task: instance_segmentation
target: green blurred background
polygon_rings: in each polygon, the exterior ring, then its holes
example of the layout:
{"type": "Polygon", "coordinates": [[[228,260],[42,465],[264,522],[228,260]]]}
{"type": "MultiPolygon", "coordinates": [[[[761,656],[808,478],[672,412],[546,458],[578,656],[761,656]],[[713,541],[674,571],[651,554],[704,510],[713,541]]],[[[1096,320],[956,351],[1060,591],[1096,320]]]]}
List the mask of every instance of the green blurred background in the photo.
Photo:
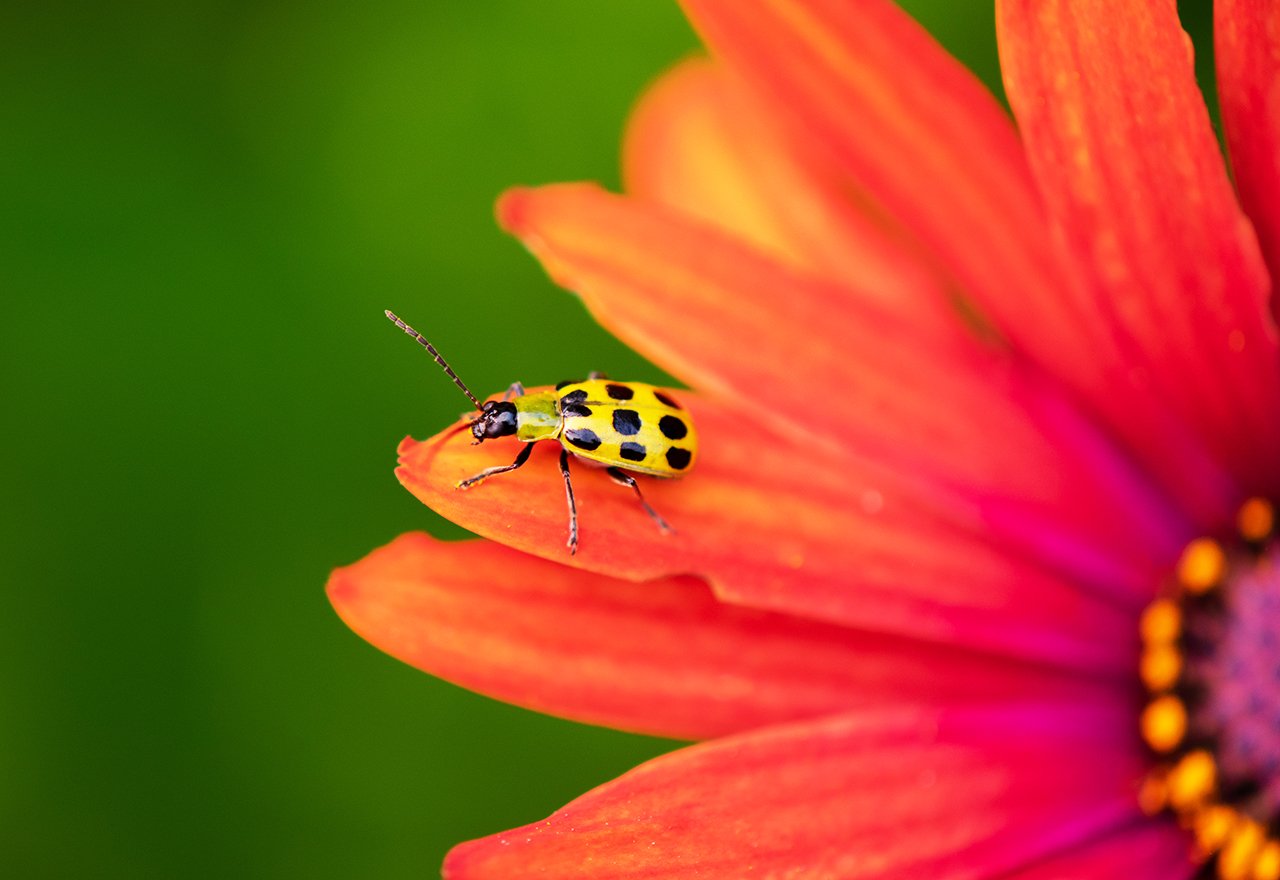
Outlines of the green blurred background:
{"type": "MultiPolygon", "coordinates": [[[[391,306],[428,333],[477,392],[580,375],[593,368],[648,381],[662,376],[595,326],[492,221],[491,200],[505,185],[590,177],[617,186],[617,144],[630,103],[647,81],[697,44],[674,5],[644,0],[457,3],[196,2],[4,4],[0,9],[0,280],[6,316],[0,334],[4,410],[0,728],[0,872],[13,877],[432,877],[451,843],[540,818],[573,797],[672,744],[568,723],[497,704],[434,680],[378,653],[342,626],[321,592],[327,573],[411,528],[462,536],[400,489],[391,472],[398,439],[431,434],[465,408],[454,388],[380,314],[391,306]]],[[[912,2],[907,5],[989,82],[997,71],[988,3],[912,2]]],[[[1208,6],[1190,10],[1202,37],[1208,6]]]]}

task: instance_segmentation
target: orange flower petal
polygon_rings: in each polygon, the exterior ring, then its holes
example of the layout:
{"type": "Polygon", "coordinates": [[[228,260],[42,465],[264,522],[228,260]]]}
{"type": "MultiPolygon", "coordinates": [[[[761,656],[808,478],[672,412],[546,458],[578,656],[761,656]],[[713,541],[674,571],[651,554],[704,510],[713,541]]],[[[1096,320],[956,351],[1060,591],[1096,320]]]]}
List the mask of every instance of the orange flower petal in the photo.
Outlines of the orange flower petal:
{"type": "MultiPolygon", "coordinates": [[[[734,238],[661,206],[608,193],[593,184],[561,184],[506,192],[496,205],[499,223],[532,250],[556,282],[581,295],[598,319],[623,339],[693,385],[731,397],[757,397],[776,407],[783,402],[793,406],[798,391],[828,398],[839,428],[851,422],[851,406],[843,393],[862,366],[862,346],[884,337],[907,338],[938,346],[938,356],[973,357],[974,347],[931,337],[925,329],[889,316],[868,297],[854,296],[841,285],[785,267],[734,238]]],[[[760,417],[781,422],[767,406],[761,407],[760,417]]],[[[908,382],[890,375],[882,381],[908,382]]]]}
{"type": "Polygon", "coordinates": [[[799,154],[804,147],[785,142],[773,119],[720,64],[701,58],[680,63],[650,88],[630,118],[624,143],[623,166],[628,193],[679,209],[700,220],[731,232],[781,261],[850,283],[861,294],[873,297],[885,309],[954,334],[963,330],[948,287],[938,273],[925,268],[929,257],[838,174],[823,167],[818,157],[799,154]]]}
{"type": "Polygon", "coordinates": [[[1143,819],[1130,826],[1125,826],[1108,835],[1050,857],[1027,868],[1002,876],[1006,880],[1142,880],[1187,880],[1198,873],[1199,866],[1194,859],[1188,857],[1187,835],[1171,821],[1160,822],[1143,819]]]}
{"type": "Polygon", "coordinates": [[[1041,566],[992,546],[980,523],[966,530],[947,520],[949,499],[914,495],[891,476],[795,447],[762,432],[739,412],[687,392],[676,392],[698,426],[702,445],[696,471],[679,480],[644,480],[646,499],[676,528],[676,535],[661,535],[627,491],[593,468],[572,465],[582,533],[578,555],[570,558],[565,548],[567,517],[564,487],[555,462],[557,444],[538,443],[527,466],[465,492],[454,489],[456,483],[488,466],[513,461],[518,443],[493,441],[474,448],[461,433],[447,431],[428,442],[403,441],[397,477],[418,498],[444,516],[484,536],[549,559],[632,580],[696,572],[707,577],[719,595],[743,604],[794,612],[871,630],[915,636],[1110,673],[1130,667],[1135,638],[1130,612],[1106,599],[1084,595],[1074,583],[1047,573],[1041,566]]]}
{"type": "Polygon", "coordinates": [[[1216,59],[1222,119],[1240,199],[1255,228],[1273,277],[1280,277],[1280,6],[1261,0],[1219,0],[1214,4],[1216,59]]]}
{"type": "Polygon", "coordinates": [[[958,493],[982,506],[988,527],[1074,567],[1100,551],[1113,569],[1075,572],[1098,582],[1132,587],[1135,596],[1149,597],[1154,568],[1174,555],[1184,533],[1168,519],[1167,506],[1135,484],[1132,470],[1078,416],[1006,356],[957,339],[944,342],[882,312],[866,299],[849,297],[843,287],[790,271],[730,237],[653,204],[611,195],[591,185],[563,185],[508,192],[499,203],[499,219],[534,251],[557,281],[581,294],[592,312],[619,336],[694,385],[738,403],[747,418],[790,438],[805,455],[868,456],[898,474],[958,493]],[[1049,546],[1049,541],[1075,534],[1071,550],[1049,546]]]}
{"type": "Polygon", "coordinates": [[[887,0],[756,0],[681,0],[691,20],[711,50],[769,107],[776,127],[786,130],[789,141],[825,151],[832,199],[846,198],[849,190],[862,191],[909,232],[1008,338],[1060,372],[1092,374],[1101,339],[1049,233],[1043,209],[1018,136],[1008,117],[984,86],[899,7],[887,0]]]}
{"type": "MultiPolygon", "coordinates": [[[[1095,286],[1095,304],[1126,345],[1132,385],[1166,404],[1179,423],[1190,428],[1198,443],[1253,491],[1276,491],[1275,449],[1280,448],[1280,359],[1267,306],[1269,280],[1252,232],[1233,194],[1193,71],[1189,41],[1178,25],[1175,3],[1113,3],[1108,0],[1001,0],[997,5],[1000,46],[1007,89],[1053,219],[1095,286]]],[[[1160,464],[1165,434],[1131,415],[1119,423],[1144,459],[1160,464]]],[[[1230,498],[1201,500],[1219,523],[1229,514],[1230,498]]],[[[1162,476],[1177,483],[1176,463],[1164,461],[1162,476]]],[[[1120,400],[1133,396],[1118,385],[1120,400]]]]}
{"type": "Polygon", "coordinates": [[[332,603],[351,628],[377,647],[425,671],[509,703],[592,723],[677,738],[698,739],[865,706],[883,707],[912,702],[944,707],[978,700],[1056,697],[1065,700],[1103,699],[1107,692],[1074,676],[932,645],[725,605],[715,600],[704,584],[689,577],[635,583],[608,578],[533,557],[487,541],[441,542],[423,534],[408,534],[353,565],[334,572],[327,587],[332,603]]]}
{"type": "Polygon", "coordinates": [[[907,710],[828,719],[774,728],[696,746],[656,759],[579,798],[544,821],[457,847],[445,860],[444,877],[455,880],[537,876],[607,880],[681,876],[719,878],[811,876],[848,878],[927,877],[936,880],[997,876],[1053,853],[1078,846],[1138,816],[1131,790],[1140,762],[1120,748],[1090,738],[1086,725],[1125,725],[1124,713],[1053,711],[939,713],[907,710]]]}

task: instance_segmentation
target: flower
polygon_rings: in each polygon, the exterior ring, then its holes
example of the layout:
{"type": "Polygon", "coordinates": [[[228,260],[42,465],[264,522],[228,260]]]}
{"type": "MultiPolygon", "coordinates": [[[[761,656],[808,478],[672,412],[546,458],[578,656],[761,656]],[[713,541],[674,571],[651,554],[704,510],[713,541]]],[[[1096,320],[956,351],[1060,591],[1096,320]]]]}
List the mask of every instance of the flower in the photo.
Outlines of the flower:
{"type": "Polygon", "coordinates": [[[409,534],[332,576],[329,592],[342,618],[373,644],[425,670],[505,700],[584,721],[704,742],[659,758],[578,799],[543,822],[457,847],[445,863],[447,877],[1008,877],[1189,878],[1207,858],[1221,878],[1280,879],[1280,755],[1274,627],[1280,592],[1271,534],[1280,475],[1280,368],[1269,281],[1280,260],[1280,26],[1259,0],[1224,0],[1217,5],[1217,57],[1233,189],[1200,94],[1173,3],[998,0],[998,39],[1015,126],[989,94],[900,10],[884,0],[683,0],[712,57],[680,64],[649,92],[633,119],[625,148],[626,197],[581,184],[514,190],[501,199],[498,218],[612,331],[679,377],[703,440],[698,470],[682,481],[646,483],[647,496],[679,532],[659,535],[628,495],[595,473],[579,479],[582,551],[565,555],[563,489],[548,449],[535,448],[533,465],[464,496],[453,484],[483,467],[510,461],[512,445],[471,446],[456,432],[401,445],[399,479],[426,504],[491,540],[451,544],[409,534]]]}

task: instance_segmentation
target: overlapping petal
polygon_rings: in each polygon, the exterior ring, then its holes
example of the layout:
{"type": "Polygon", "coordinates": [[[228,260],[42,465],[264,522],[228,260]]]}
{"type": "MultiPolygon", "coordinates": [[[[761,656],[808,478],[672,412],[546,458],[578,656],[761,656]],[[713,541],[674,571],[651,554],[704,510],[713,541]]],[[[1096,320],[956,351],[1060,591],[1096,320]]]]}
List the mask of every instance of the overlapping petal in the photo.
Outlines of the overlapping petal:
{"type": "Polygon", "coordinates": [[[921,503],[909,507],[892,477],[833,461],[758,430],[739,411],[688,392],[677,392],[699,428],[703,450],[695,473],[678,481],[645,480],[645,495],[678,533],[661,535],[627,491],[593,468],[576,467],[575,483],[582,539],[577,557],[567,555],[565,491],[554,460],[558,450],[542,444],[523,468],[465,492],[454,489],[459,479],[514,458],[516,443],[490,442],[474,448],[461,433],[447,432],[426,443],[404,441],[397,476],[419,499],[448,518],[484,536],[549,559],[628,579],[647,579],[687,573],[703,574],[721,597],[752,606],[783,610],[875,631],[897,633],[1107,673],[1127,668],[1135,639],[1130,611],[1111,596],[1093,596],[1039,565],[990,545],[977,530],[963,532],[921,503]]]}
{"type": "Polygon", "coordinates": [[[670,737],[699,739],[862,707],[882,708],[910,703],[938,706],[1032,698],[1082,702],[1107,699],[1108,687],[1028,663],[1014,664],[985,655],[726,605],[716,600],[704,584],[690,577],[641,582],[620,581],[526,555],[487,541],[446,542],[411,533],[332,575],[327,589],[337,611],[353,630],[381,649],[432,674],[505,701],[578,720],[670,737]]]}
{"type": "Polygon", "coordinates": [[[1018,136],[1005,112],[973,74],[941,48],[930,35],[890,0],[765,0],[745,4],[730,0],[683,0],[689,17],[715,57],[721,59],[770,109],[790,141],[825,150],[831,167],[844,176],[844,188],[863,192],[916,239],[953,280],[958,292],[976,302],[1010,340],[1058,372],[1097,389],[1100,375],[1096,360],[1110,345],[1045,226],[1043,209],[1018,136]]]}
{"type": "MultiPolygon", "coordinates": [[[[1121,339],[1133,389],[1164,402],[1176,425],[1146,423],[1143,410],[1120,415],[1117,424],[1137,451],[1188,499],[1187,468],[1217,462],[1252,491],[1276,491],[1275,449],[1280,447],[1280,362],[1267,304],[1270,283],[1253,234],[1236,201],[1193,73],[1189,45],[1172,3],[1115,4],[1101,0],[999,0],[997,10],[1002,63],[1008,92],[1051,216],[1094,287],[1094,301],[1121,339]],[[1178,424],[1188,430],[1203,455],[1181,462],[1169,459],[1165,441],[1178,424]]],[[[1239,497],[1205,484],[1191,506],[1209,521],[1223,521],[1239,497]]],[[[1117,377],[1117,400],[1134,396],[1117,377]]]]}
{"type": "Polygon", "coordinates": [[[857,474],[857,459],[873,459],[898,479],[925,482],[934,495],[958,494],[969,523],[1001,534],[1081,576],[1148,596],[1152,568],[1168,557],[1182,536],[1177,522],[1088,423],[1006,355],[956,339],[944,340],[895,319],[864,298],[851,298],[843,286],[789,270],[727,236],[653,205],[611,195],[585,184],[508,192],[499,205],[499,219],[531,248],[558,282],[581,294],[592,312],[618,335],[694,385],[741,407],[741,421],[758,423],[791,440],[806,459],[829,452],[833,467],[857,474]]]}
{"type": "Polygon", "coordinates": [[[782,262],[849,283],[862,295],[873,297],[884,310],[946,334],[965,332],[944,274],[931,265],[931,256],[856,190],[848,178],[825,166],[819,150],[786,141],[773,115],[721,64],[699,57],[678,64],[650,88],[630,118],[624,143],[623,168],[627,192],[637,197],[677,208],[699,219],[729,231],[782,262]]]}
{"type": "Polygon", "coordinates": [[[446,861],[444,874],[451,880],[544,876],[606,880],[668,876],[736,878],[755,875],[866,878],[917,876],[937,879],[992,877],[1078,845],[1136,818],[1130,787],[1140,771],[1140,761],[1115,735],[1126,726],[1127,713],[1118,706],[1093,710],[1063,709],[972,711],[901,710],[798,723],[697,746],[659,758],[576,800],[543,822],[459,846],[446,861]]]}
{"type": "MultiPolygon", "coordinates": [[[[1240,199],[1256,230],[1273,278],[1280,272],[1280,7],[1267,0],[1217,0],[1214,5],[1215,56],[1223,126],[1240,199]]],[[[1273,289],[1273,310],[1277,303],[1273,289]]]]}
{"type": "MultiPolygon", "coordinates": [[[[1275,436],[1276,426],[1253,424],[1229,438],[1230,426],[1216,418],[1240,400],[1232,389],[1216,389],[1217,398],[1171,397],[1149,389],[1168,389],[1194,376],[1165,377],[1162,364],[1134,355],[1128,327],[1113,319],[1106,292],[1096,290],[1054,240],[1018,141],[1001,110],[969,73],[940,49],[924,31],[887,0],[853,4],[827,0],[774,0],[740,5],[719,0],[687,0],[684,6],[713,51],[795,130],[791,138],[829,147],[833,163],[948,267],[963,293],[973,298],[1017,348],[1047,368],[1126,440],[1203,529],[1220,520],[1238,501],[1238,489],[1216,457],[1224,443],[1238,453],[1239,471],[1257,475],[1257,459],[1239,434],[1275,436]],[[1190,411],[1207,404],[1212,412],[1200,418],[1190,411]]],[[[1233,354],[1228,363],[1268,361],[1266,333],[1254,324],[1217,332],[1214,345],[1233,354]],[[1242,334],[1250,354],[1239,357],[1242,334]]],[[[1260,380],[1245,365],[1233,371],[1253,389],[1276,381],[1273,357],[1260,380]]],[[[1072,96],[1061,101],[1049,96],[1040,105],[1068,114],[1089,106],[1072,96]]],[[[1122,163],[1143,155],[1128,146],[1108,153],[1122,163]]],[[[1195,205],[1160,206],[1167,216],[1195,213],[1195,205]]],[[[1202,245],[1181,251],[1189,261],[1205,257],[1202,245]]],[[[1148,333],[1158,333],[1162,317],[1146,326],[1148,333]]],[[[1164,250],[1149,247],[1146,254],[1157,260],[1164,250]]],[[[1034,38],[1018,43],[1036,53],[1034,38]]]]}

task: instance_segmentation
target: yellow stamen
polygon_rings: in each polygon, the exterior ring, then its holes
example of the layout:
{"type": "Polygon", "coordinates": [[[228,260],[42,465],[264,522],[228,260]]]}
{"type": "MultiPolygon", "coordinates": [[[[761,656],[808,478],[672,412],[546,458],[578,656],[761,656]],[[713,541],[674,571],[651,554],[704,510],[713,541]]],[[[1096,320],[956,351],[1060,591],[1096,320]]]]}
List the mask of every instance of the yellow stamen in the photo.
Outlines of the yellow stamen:
{"type": "Polygon", "coordinates": [[[1187,809],[1203,801],[1211,795],[1216,785],[1216,769],[1214,761],[1209,752],[1202,749],[1187,753],[1168,774],[1168,798],[1171,805],[1177,809],[1187,809]]]}
{"type": "Polygon", "coordinates": [[[1220,880],[1249,880],[1258,851],[1266,841],[1265,831],[1259,823],[1251,819],[1241,818],[1239,824],[1233,829],[1220,854],[1218,864],[1218,873],[1220,880]]]}
{"type": "Polygon", "coordinates": [[[1177,577],[1180,584],[1189,592],[1197,595],[1207,593],[1221,582],[1226,570],[1226,555],[1220,544],[1210,538],[1200,538],[1191,542],[1184,550],[1177,564],[1177,577]]]}
{"type": "Polygon", "coordinates": [[[1245,540],[1253,542],[1260,542],[1264,540],[1272,533],[1275,523],[1275,511],[1270,502],[1260,498],[1254,498],[1247,501],[1239,510],[1237,516],[1237,526],[1241,535],[1245,540]]]}
{"type": "Polygon", "coordinates": [[[1270,840],[1262,847],[1253,866],[1253,880],[1280,880],[1280,842],[1270,840]]]}
{"type": "Polygon", "coordinates": [[[1187,715],[1185,707],[1179,698],[1171,695],[1165,695],[1157,698],[1148,704],[1142,714],[1140,723],[1143,738],[1155,751],[1168,752],[1172,750],[1182,741],[1187,729],[1187,715]]]}
{"type": "Polygon", "coordinates": [[[1177,681],[1182,668],[1182,656],[1177,648],[1169,644],[1156,644],[1145,647],[1140,659],[1140,677],[1150,691],[1163,691],[1173,686],[1177,681]]]}
{"type": "Polygon", "coordinates": [[[1147,606],[1140,619],[1139,673],[1149,699],[1140,716],[1140,735],[1152,751],[1164,754],[1144,777],[1136,793],[1138,805],[1147,816],[1169,811],[1190,834],[1204,867],[1198,876],[1214,875],[1217,880],[1280,880],[1280,838],[1271,833],[1277,816],[1256,818],[1251,814],[1261,803],[1255,800],[1242,801],[1247,791],[1236,784],[1243,782],[1230,775],[1221,780],[1213,748],[1199,741],[1208,730],[1200,719],[1203,682],[1193,674],[1187,691],[1183,676],[1195,670],[1187,645],[1199,646],[1199,634],[1213,635],[1225,625],[1230,600],[1235,599],[1235,560],[1247,565],[1274,565],[1273,555],[1280,546],[1280,506],[1256,497],[1246,502],[1237,512],[1238,537],[1228,558],[1226,546],[1206,536],[1188,543],[1177,562],[1175,582],[1166,585],[1167,593],[1147,606]],[[1216,590],[1223,590],[1222,601],[1201,599],[1216,590]],[[1248,814],[1237,808],[1244,802],[1251,806],[1248,814]],[[1183,643],[1186,632],[1192,635],[1190,643],[1183,643]]]}
{"type": "Polygon", "coordinates": [[[1203,855],[1208,856],[1218,851],[1231,834],[1238,818],[1237,812],[1226,806],[1219,804],[1207,808],[1196,814],[1193,820],[1193,829],[1199,849],[1203,855]]]}
{"type": "Polygon", "coordinates": [[[1154,601],[1143,612],[1140,622],[1140,633],[1145,643],[1173,642],[1181,633],[1181,612],[1177,604],[1170,598],[1162,598],[1154,601]]]}

